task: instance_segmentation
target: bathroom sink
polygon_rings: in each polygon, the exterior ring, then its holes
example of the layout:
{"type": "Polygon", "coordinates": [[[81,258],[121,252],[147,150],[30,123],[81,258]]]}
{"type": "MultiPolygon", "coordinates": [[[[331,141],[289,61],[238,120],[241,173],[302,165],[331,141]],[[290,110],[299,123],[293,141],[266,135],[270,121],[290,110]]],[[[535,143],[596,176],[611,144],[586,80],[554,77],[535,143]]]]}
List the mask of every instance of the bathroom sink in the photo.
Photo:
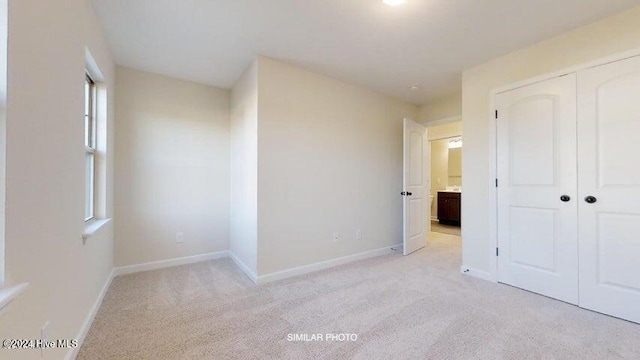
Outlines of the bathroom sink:
{"type": "Polygon", "coordinates": [[[447,186],[445,190],[442,191],[447,192],[453,192],[458,193],[462,192],[462,191],[461,187],[453,187],[447,186]]]}

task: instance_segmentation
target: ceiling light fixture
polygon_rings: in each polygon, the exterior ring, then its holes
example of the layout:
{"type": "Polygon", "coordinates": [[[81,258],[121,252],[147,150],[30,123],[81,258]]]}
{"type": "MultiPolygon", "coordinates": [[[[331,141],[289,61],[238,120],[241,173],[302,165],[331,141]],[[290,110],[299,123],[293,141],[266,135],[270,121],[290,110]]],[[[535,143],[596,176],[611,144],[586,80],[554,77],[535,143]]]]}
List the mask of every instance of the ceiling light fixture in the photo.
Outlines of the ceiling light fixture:
{"type": "Polygon", "coordinates": [[[383,0],[383,3],[389,6],[397,6],[401,5],[405,3],[405,0],[383,0]]]}
{"type": "Polygon", "coordinates": [[[413,91],[419,90],[419,86],[417,85],[413,85],[408,88],[413,91]]]}

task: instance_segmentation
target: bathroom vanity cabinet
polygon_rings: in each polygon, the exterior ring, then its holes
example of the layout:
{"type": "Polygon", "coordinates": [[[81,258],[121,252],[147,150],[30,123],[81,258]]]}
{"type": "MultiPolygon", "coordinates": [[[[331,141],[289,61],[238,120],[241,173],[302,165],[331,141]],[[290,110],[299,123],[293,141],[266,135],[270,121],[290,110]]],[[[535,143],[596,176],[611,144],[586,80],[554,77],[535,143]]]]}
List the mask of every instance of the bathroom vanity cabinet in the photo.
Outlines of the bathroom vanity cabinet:
{"type": "Polygon", "coordinates": [[[444,224],[455,225],[459,226],[461,223],[461,192],[438,192],[438,219],[439,223],[444,224]]]}

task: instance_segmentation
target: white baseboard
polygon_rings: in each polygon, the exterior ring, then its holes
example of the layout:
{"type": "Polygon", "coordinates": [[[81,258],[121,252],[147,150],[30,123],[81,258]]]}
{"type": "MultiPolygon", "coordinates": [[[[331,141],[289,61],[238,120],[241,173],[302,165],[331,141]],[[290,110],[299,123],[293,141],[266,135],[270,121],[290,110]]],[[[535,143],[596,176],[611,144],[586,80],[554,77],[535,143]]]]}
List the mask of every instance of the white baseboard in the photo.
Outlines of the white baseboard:
{"type": "Polygon", "coordinates": [[[461,265],[461,272],[462,274],[467,275],[488,281],[493,282],[497,282],[497,280],[494,275],[489,272],[484,271],[471,268],[468,267],[463,265],[462,267],[461,265]]]}
{"type": "Polygon", "coordinates": [[[114,268],[114,276],[122,275],[140,272],[165,268],[176,266],[189,264],[223,258],[229,256],[229,251],[224,251],[196,255],[179,258],[170,259],[125,266],[114,268]]]}
{"type": "Polygon", "coordinates": [[[115,269],[112,269],[96,300],[89,313],[86,317],[84,321],[76,338],[78,341],[78,346],[69,350],[65,358],[67,360],[74,360],[78,353],[91,326],[98,311],[101,306],[107,291],[108,290],[115,275],[115,269]]]}
{"type": "Polygon", "coordinates": [[[392,254],[396,252],[392,249],[402,249],[402,243],[382,248],[329,260],[284,270],[260,276],[257,279],[257,284],[263,284],[269,282],[306,274],[313,272],[330,268],[346,264],[357,261],[379,256],[392,254]]]}
{"type": "Polygon", "coordinates": [[[243,262],[236,256],[233,252],[229,251],[229,257],[240,269],[240,270],[244,272],[245,274],[254,284],[258,284],[258,278],[256,274],[243,262]]]}
{"type": "Polygon", "coordinates": [[[228,257],[245,273],[250,280],[256,284],[261,284],[300,275],[341,265],[356,261],[378,256],[395,253],[391,248],[402,248],[402,243],[391,246],[334,259],[284,270],[265,275],[259,276],[254,272],[234,254],[230,251],[224,251],[187,257],[159,261],[114,268],[114,276],[159,269],[175,266],[189,264],[228,257]]]}

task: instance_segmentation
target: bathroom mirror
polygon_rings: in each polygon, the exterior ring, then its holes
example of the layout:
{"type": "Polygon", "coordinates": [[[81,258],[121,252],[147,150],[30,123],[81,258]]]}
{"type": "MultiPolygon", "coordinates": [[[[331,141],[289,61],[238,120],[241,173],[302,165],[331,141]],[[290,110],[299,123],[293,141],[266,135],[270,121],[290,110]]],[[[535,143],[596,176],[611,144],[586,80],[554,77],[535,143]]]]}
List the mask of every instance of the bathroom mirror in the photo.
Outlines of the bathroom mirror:
{"type": "Polygon", "coordinates": [[[461,165],[462,147],[462,143],[461,139],[450,140],[450,145],[448,151],[448,186],[462,186],[462,172],[461,165]]]}

